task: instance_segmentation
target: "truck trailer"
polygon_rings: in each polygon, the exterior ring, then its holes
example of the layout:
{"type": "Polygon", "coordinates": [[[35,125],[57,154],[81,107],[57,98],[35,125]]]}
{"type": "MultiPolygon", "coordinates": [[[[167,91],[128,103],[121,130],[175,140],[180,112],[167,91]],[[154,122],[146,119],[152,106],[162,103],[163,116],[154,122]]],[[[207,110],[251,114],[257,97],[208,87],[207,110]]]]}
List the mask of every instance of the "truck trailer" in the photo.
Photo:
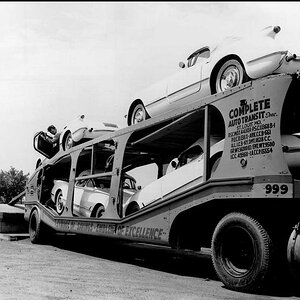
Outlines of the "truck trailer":
{"type": "Polygon", "coordinates": [[[37,168],[26,185],[25,206],[25,218],[29,223],[29,232],[32,243],[38,243],[48,237],[47,227],[57,232],[83,234],[165,246],[182,251],[186,250],[201,254],[201,249],[211,248],[212,262],[217,275],[227,288],[239,291],[255,291],[264,287],[269,281],[276,269],[285,265],[287,261],[286,250],[292,228],[299,220],[300,190],[300,82],[296,75],[281,74],[264,77],[201,99],[161,115],[101,136],[65,151],[60,151],[50,159],[46,159],[37,168]],[[137,174],[149,175],[150,171],[155,175],[142,186],[138,186],[137,174]]]}

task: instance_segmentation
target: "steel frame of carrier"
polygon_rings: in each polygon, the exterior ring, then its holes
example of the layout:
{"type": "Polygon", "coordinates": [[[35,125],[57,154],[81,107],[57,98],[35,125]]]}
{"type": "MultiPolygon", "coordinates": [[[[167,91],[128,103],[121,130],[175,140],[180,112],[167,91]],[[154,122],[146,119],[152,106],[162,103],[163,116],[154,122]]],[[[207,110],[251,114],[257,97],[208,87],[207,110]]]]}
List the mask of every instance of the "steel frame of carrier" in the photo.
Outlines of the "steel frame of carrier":
{"type": "Polygon", "coordinates": [[[193,103],[79,145],[65,152],[60,152],[37,168],[26,185],[25,218],[28,222],[32,243],[48,237],[43,230],[46,225],[57,232],[85,234],[167,246],[177,249],[199,252],[202,247],[211,247],[213,263],[217,274],[224,284],[231,289],[242,291],[253,291],[259,289],[270,278],[269,274],[275,265],[285,265],[283,250],[286,246],[290,230],[297,221],[299,209],[300,180],[296,171],[289,168],[286,157],[292,150],[283,147],[281,137],[300,130],[296,124],[299,108],[300,83],[295,75],[279,74],[248,82],[224,92],[201,99],[195,99],[193,103]],[[204,152],[203,177],[184,189],[180,188],[160,198],[130,215],[124,216],[120,193],[120,183],[123,175],[137,159],[147,153],[149,161],[154,160],[159,164],[159,177],[165,175],[163,165],[167,164],[183,150],[196,141],[200,137],[204,137],[204,152]],[[99,178],[111,175],[109,201],[104,214],[101,218],[85,218],[73,215],[73,201],[74,185],[78,180],[90,178],[99,178]],[[69,187],[64,212],[60,215],[52,208],[47,206],[49,195],[44,196],[43,189],[48,176],[52,180],[56,172],[63,172],[63,161],[67,159],[69,187]],[[93,151],[91,162],[85,164],[91,171],[90,175],[82,177],[78,176],[78,162],[83,149],[94,149],[103,143],[114,150],[113,166],[109,172],[97,173],[93,151]],[[210,135],[220,135],[224,140],[224,147],[217,168],[212,175],[211,169],[214,158],[210,154],[210,135]]]}

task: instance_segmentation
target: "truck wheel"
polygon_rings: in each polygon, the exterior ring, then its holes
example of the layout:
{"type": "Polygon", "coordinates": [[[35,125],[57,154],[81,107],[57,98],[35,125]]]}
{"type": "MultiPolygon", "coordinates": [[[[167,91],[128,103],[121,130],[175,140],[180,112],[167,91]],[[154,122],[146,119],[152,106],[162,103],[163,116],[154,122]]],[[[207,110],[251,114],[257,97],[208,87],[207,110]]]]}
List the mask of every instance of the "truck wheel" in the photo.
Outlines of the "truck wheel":
{"type": "Polygon", "coordinates": [[[219,70],[216,77],[215,84],[215,89],[216,93],[222,92],[228,89],[232,88],[241,84],[246,81],[247,76],[243,66],[242,65],[238,60],[234,59],[230,59],[223,64],[219,70]]]}
{"type": "Polygon", "coordinates": [[[29,233],[30,239],[33,244],[37,244],[42,242],[43,240],[45,230],[45,226],[42,222],[38,210],[35,209],[32,213],[29,220],[29,233]]]}
{"type": "Polygon", "coordinates": [[[239,291],[254,291],[260,289],[262,285],[268,277],[271,266],[271,257],[272,243],[268,234],[258,221],[244,214],[235,212],[227,215],[218,223],[213,234],[212,243],[212,259],[215,271],[220,279],[228,288],[239,291]]]}
{"type": "Polygon", "coordinates": [[[289,268],[294,280],[297,282],[300,280],[300,239],[299,230],[300,222],[295,228],[291,234],[288,242],[287,251],[287,259],[289,264],[289,268]]]}

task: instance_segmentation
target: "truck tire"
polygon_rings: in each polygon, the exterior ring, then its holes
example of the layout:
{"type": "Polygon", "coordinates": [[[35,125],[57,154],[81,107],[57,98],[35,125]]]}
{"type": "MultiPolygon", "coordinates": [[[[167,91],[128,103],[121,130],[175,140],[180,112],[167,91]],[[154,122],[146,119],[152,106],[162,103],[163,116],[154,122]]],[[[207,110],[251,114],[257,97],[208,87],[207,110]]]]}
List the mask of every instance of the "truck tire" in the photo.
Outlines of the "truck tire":
{"type": "Polygon", "coordinates": [[[44,238],[45,228],[45,224],[43,224],[41,220],[39,211],[36,209],[35,209],[30,216],[29,223],[29,231],[30,241],[34,244],[38,244],[43,242],[44,238]]]}
{"type": "Polygon", "coordinates": [[[299,231],[300,223],[298,223],[298,224],[292,232],[289,239],[287,249],[287,258],[290,272],[293,278],[296,282],[299,282],[300,278],[300,238],[299,231]]]}
{"type": "Polygon", "coordinates": [[[260,289],[268,278],[272,263],[272,242],[267,232],[258,221],[249,216],[242,213],[235,212],[227,215],[219,222],[214,231],[212,241],[212,259],[214,268],[218,276],[225,286],[233,290],[245,292],[252,292],[260,289]]]}

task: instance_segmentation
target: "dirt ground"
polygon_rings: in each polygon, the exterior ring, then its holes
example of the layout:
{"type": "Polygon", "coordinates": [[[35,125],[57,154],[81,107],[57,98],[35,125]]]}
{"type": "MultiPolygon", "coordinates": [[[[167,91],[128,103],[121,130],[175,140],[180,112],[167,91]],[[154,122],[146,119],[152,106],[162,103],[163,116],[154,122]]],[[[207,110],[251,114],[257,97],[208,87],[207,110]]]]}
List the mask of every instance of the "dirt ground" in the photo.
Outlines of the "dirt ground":
{"type": "Polygon", "coordinates": [[[28,238],[17,241],[0,241],[0,278],[1,284],[0,299],[49,299],[53,300],[60,299],[139,299],[173,299],[240,299],[300,299],[300,294],[288,286],[264,295],[258,295],[234,292],[227,289],[215,276],[209,256],[197,257],[189,255],[172,255],[167,251],[160,249],[118,243],[101,239],[72,236],[57,236],[46,244],[36,245],[32,244],[28,238]]]}

